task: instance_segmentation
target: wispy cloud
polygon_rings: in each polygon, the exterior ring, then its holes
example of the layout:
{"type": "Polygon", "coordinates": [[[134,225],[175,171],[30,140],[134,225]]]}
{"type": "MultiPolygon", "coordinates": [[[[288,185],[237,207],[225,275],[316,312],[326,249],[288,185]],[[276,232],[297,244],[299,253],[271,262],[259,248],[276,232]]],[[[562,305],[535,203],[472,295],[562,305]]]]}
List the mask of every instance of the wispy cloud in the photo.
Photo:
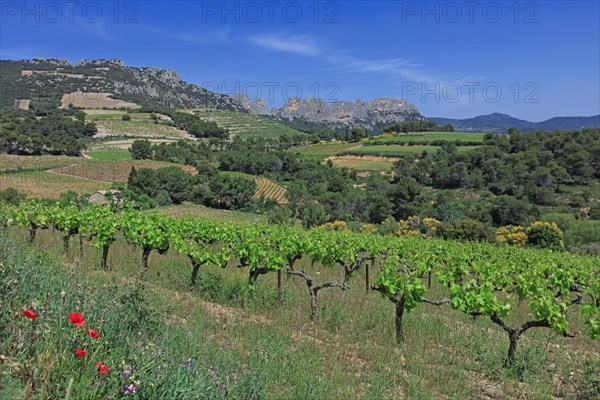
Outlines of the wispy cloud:
{"type": "MultiPolygon", "coordinates": [[[[320,45],[316,39],[308,35],[261,34],[246,38],[249,42],[257,46],[271,50],[296,54],[321,59],[330,64],[329,69],[352,72],[374,74],[384,74],[396,80],[430,83],[446,83],[452,81],[446,79],[452,75],[441,77],[435,76],[426,71],[425,67],[409,59],[396,58],[378,59],[362,59],[349,55],[347,50],[329,50],[324,46],[320,45]]],[[[456,78],[464,82],[466,78],[456,78]]]]}
{"type": "Polygon", "coordinates": [[[309,56],[316,56],[320,55],[322,51],[321,49],[312,38],[306,35],[299,35],[285,36],[269,34],[250,36],[248,40],[257,46],[273,50],[309,56]]]}

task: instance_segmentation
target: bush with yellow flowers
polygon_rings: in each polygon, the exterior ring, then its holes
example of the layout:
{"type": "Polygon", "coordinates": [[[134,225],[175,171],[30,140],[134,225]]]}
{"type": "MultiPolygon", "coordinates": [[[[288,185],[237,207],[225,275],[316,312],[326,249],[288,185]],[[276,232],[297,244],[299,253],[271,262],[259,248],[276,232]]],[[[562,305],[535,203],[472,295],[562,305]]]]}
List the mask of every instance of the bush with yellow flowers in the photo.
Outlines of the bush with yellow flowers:
{"type": "Polygon", "coordinates": [[[521,226],[507,226],[499,228],[496,233],[496,239],[497,243],[502,244],[507,244],[512,245],[518,247],[525,247],[527,244],[528,236],[526,228],[521,226]]]}
{"type": "Polygon", "coordinates": [[[527,245],[533,247],[544,248],[558,250],[564,248],[564,244],[563,239],[564,233],[557,225],[555,222],[534,221],[527,229],[527,245]]]}
{"type": "Polygon", "coordinates": [[[348,230],[347,222],[343,221],[336,220],[333,222],[329,222],[322,225],[320,227],[326,230],[331,231],[344,231],[348,230]]]}
{"type": "Polygon", "coordinates": [[[518,247],[523,247],[527,246],[557,250],[564,248],[563,235],[563,231],[558,227],[556,223],[552,222],[535,221],[527,227],[519,226],[508,226],[499,228],[496,233],[496,241],[501,244],[509,244],[518,247]]]}
{"type": "Polygon", "coordinates": [[[368,224],[363,224],[360,228],[360,232],[363,233],[372,233],[378,230],[375,224],[370,223],[368,224]]]}

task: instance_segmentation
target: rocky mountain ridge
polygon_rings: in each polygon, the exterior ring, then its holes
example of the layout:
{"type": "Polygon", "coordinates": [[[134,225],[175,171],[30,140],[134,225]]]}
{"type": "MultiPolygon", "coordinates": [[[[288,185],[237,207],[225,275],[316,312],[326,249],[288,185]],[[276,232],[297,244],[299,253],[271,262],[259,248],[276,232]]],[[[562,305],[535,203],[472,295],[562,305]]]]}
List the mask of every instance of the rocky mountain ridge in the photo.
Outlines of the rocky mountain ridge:
{"type": "Polygon", "coordinates": [[[261,115],[265,115],[290,124],[308,129],[320,128],[341,129],[361,128],[368,132],[374,132],[383,127],[394,123],[409,120],[419,120],[424,118],[415,106],[402,99],[390,98],[380,98],[370,101],[363,101],[359,99],[354,102],[344,101],[339,101],[328,103],[321,99],[315,98],[289,98],[281,108],[274,108],[269,111],[266,102],[260,98],[256,98],[251,101],[246,95],[236,95],[236,100],[249,112],[261,115]]]}

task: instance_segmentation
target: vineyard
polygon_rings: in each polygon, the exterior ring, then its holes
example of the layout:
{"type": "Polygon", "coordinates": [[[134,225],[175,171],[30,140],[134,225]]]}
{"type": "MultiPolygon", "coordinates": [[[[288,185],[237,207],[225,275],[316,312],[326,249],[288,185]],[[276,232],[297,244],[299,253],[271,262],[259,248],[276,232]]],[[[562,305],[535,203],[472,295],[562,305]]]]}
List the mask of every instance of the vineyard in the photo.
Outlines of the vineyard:
{"type": "MultiPolygon", "coordinates": [[[[28,334],[39,349],[39,337],[23,323],[10,323],[23,306],[22,319],[41,318],[44,337],[58,335],[73,345],[74,356],[65,351],[52,355],[59,343],[46,340],[46,353],[36,353],[35,347],[6,346],[8,382],[24,369],[43,364],[43,357],[60,357],[60,364],[43,366],[43,371],[71,370],[33,390],[61,399],[66,391],[113,399],[134,389],[153,399],[171,395],[174,386],[180,394],[171,398],[192,398],[203,392],[207,398],[248,398],[258,391],[262,398],[540,398],[540,378],[560,381],[545,389],[561,398],[592,399],[597,392],[597,348],[600,335],[600,275],[597,258],[472,242],[466,243],[411,237],[385,236],[260,224],[234,224],[191,217],[185,218],[98,206],[81,207],[33,200],[16,207],[4,205],[0,208],[1,278],[19,296],[0,307],[0,314],[9,338],[28,334]],[[88,306],[94,337],[78,345],[64,328],[48,328],[67,299],[76,311],[88,306]],[[25,267],[41,256],[18,257],[7,248],[6,236],[22,237],[33,246],[60,252],[71,269],[25,267]],[[144,330],[154,318],[146,306],[166,312],[168,332],[180,325],[189,331],[159,339],[144,330]],[[124,282],[139,282],[116,303],[111,297],[124,282]],[[83,283],[83,277],[69,283],[78,271],[104,283],[86,295],[94,283],[83,283]],[[92,370],[77,366],[89,356],[98,369],[95,387],[92,370]],[[563,362],[559,370],[546,370],[547,358],[563,362]],[[139,305],[143,289],[154,301],[152,306],[139,305]],[[223,345],[233,353],[231,361],[224,361],[223,345]],[[32,364],[27,355],[35,353],[40,361],[32,364]],[[130,379],[130,363],[140,369],[130,379]],[[56,280],[61,290],[45,287],[56,280]],[[19,281],[11,278],[20,270],[19,281]],[[79,294],[67,294],[70,287],[79,294]]],[[[35,374],[19,378],[28,385],[41,379],[35,374]]]]}
{"type": "Polygon", "coordinates": [[[400,344],[404,339],[403,322],[407,314],[423,303],[450,307],[473,317],[487,318],[505,332],[509,343],[506,362],[512,364],[521,335],[533,328],[550,328],[564,337],[575,336],[578,329],[585,330],[593,338],[600,339],[600,274],[596,258],[577,256],[553,252],[533,251],[474,242],[465,243],[329,231],[318,228],[307,231],[298,228],[267,225],[236,225],[191,218],[179,219],[157,214],[141,214],[136,211],[113,212],[107,205],[86,207],[46,205],[38,201],[30,201],[18,207],[2,206],[2,220],[5,226],[16,225],[28,231],[29,243],[34,243],[39,230],[52,228],[61,233],[65,252],[69,251],[72,238],[79,238],[80,250],[85,240],[103,252],[98,265],[108,270],[110,248],[120,237],[139,247],[140,276],[148,277],[150,253],[164,254],[170,249],[190,259],[189,283],[193,286],[201,268],[226,267],[232,263],[248,271],[248,282],[251,288],[267,273],[278,273],[278,291],[281,296],[280,275],[285,274],[306,284],[310,300],[310,320],[318,321],[318,293],[326,289],[347,291],[360,274],[365,276],[365,288],[380,293],[395,306],[394,322],[396,339],[400,344]],[[322,281],[298,263],[302,259],[309,260],[311,264],[338,271],[339,279],[322,281]],[[511,326],[507,321],[516,304],[526,301],[531,318],[511,326]],[[428,290],[435,286],[448,288],[444,296],[432,298],[428,290]]]}
{"type": "Polygon", "coordinates": [[[184,110],[198,116],[202,119],[207,121],[216,122],[218,126],[226,128],[234,135],[246,137],[277,137],[283,135],[293,135],[301,133],[297,130],[267,117],[246,113],[207,109],[195,109],[193,110],[184,110]]]}
{"type": "Polygon", "coordinates": [[[252,180],[257,184],[253,198],[256,199],[264,198],[266,200],[272,199],[275,200],[280,204],[287,204],[287,196],[286,198],[287,189],[273,181],[260,176],[240,172],[224,171],[220,174],[236,177],[243,177],[247,179],[252,180]]]}
{"type": "MultiPolygon", "coordinates": [[[[67,177],[87,179],[103,182],[126,182],[133,167],[137,169],[143,168],[156,169],[168,167],[174,165],[166,162],[158,162],[142,160],[118,160],[109,162],[95,161],[88,161],[79,164],[75,164],[62,168],[50,171],[50,173],[67,177]]],[[[182,170],[195,175],[196,171],[193,167],[188,166],[182,166],[182,170]]]]}
{"type": "Polygon", "coordinates": [[[267,179],[260,177],[255,177],[256,187],[256,192],[253,198],[259,198],[263,196],[266,199],[274,199],[280,204],[287,204],[286,192],[287,192],[285,188],[267,179]]]}

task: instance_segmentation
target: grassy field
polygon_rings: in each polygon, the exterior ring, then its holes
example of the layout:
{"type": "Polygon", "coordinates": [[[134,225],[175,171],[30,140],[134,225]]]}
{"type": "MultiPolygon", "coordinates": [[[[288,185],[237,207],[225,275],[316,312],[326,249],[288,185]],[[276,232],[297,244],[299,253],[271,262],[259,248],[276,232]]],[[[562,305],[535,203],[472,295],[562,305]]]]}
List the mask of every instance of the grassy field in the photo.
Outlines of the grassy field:
{"type": "MultiPolygon", "coordinates": [[[[380,138],[366,139],[356,143],[323,143],[295,148],[288,150],[295,153],[302,159],[320,161],[331,158],[335,165],[355,169],[361,171],[386,171],[392,168],[393,160],[385,159],[389,157],[394,158],[413,153],[419,154],[424,151],[435,152],[441,147],[425,144],[435,140],[462,141],[469,143],[482,143],[484,134],[480,134],[453,132],[427,132],[419,133],[404,134],[388,138],[380,138]],[[370,159],[350,159],[344,156],[370,156],[370,159]],[[372,157],[381,157],[376,160],[372,157]]],[[[468,151],[478,146],[459,146],[457,151],[468,151]]]]}
{"type": "MultiPolygon", "coordinates": [[[[393,304],[376,293],[364,293],[364,272],[354,277],[350,290],[326,289],[319,293],[319,323],[309,324],[309,298],[304,280],[284,275],[282,305],[278,305],[275,287],[278,275],[271,273],[260,277],[253,291],[246,288],[248,273],[233,261],[228,268],[201,268],[195,289],[190,290],[188,281],[191,268],[189,260],[170,251],[164,255],[150,255],[150,273],[145,284],[136,283],[141,251],[119,239],[109,251],[109,272],[97,269],[100,251],[85,244],[81,258],[74,242],[71,256],[62,256],[62,236],[49,230],[40,233],[34,244],[46,253],[31,251],[20,244],[26,233],[11,228],[12,239],[1,235],[0,260],[5,265],[0,276],[3,287],[14,281],[11,300],[0,303],[4,323],[0,337],[0,346],[8,359],[0,391],[1,398],[23,398],[29,382],[35,382],[36,398],[63,398],[72,377],[72,397],[115,399],[122,397],[124,380],[121,376],[125,364],[134,367],[142,398],[295,399],[596,399],[600,357],[597,343],[583,335],[568,340],[546,329],[528,330],[517,354],[517,368],[504,369],[501,362],[508,345],[505,333],[485,318],[474,319],[449,308],[422,304],[405,317],[406,342],[399,346],[394,341],[393,304]],[[81,360],[74,357],[73,327],[65,316],[71,310],[85,313],[88,326],[97,329],[103,338],[88,345],[91,353],[81,360]],[[21,309],[32,305],[41,317],[36,321],[14,317],[21,309]],[[93,364],[102,360],[113,368],[108,374],[99,376],[93,364]],[[13,346],[21,338],[23,346],[13,346]]],[[[327,268],[301,259],[301,266],[319,282],[339,278],[339,268],[327,268]]],[[[518,306],[508,322],[512,325],[531,318],[524,306],[518,306]]],[[[447,288],[433,286],[431,297],[447,295],[447,288]]]]}
{"type": "MultiPolygon", "coordinates": [[[[337,155],[355,155],[359,156],[364,155],[369,155],[383,157],[400,157],[406,154],[419,154],[424,151],[431,152],[435,152],[441,148],[436,146],[406,145],[375,145],[371,146],[364,146],[338,152],[337,155]]],[[[477,148],[477,146],[457,146],[457,151],[462,152],[477,148]]]]}
{"type": "Polygon", "coordinates": [[[437,140],[443,140],[451,142],[459,141],[466,142],[472,142],[483,143],[483,141],[485,134],[481,133],[442,132],[423,132],[421,133],[415,133],[399,134],[395,137],[375,138],[369,141],[383,144],[404,143],[413,143],[420,144],[425,142],[429,142],[437,140]]]}
{"type": "Polygon", "coordinates": [[[131,153],[126,150],[115,150],[111,151],[93,151],[85,153],[92,158],[97,160],[114,161],[131,160],[131,153]]]}
{"type": "Polygon", "coordinates": [[[264,137],[277,137],[285,134],[292,135],[300,133],[299,131],[272,119],[254,114],[208,109],[194,109],[192,110],[183,110],[181,111],[191,112],[198,116],[202,119],[215,122],[218,126],[229,129],[231,134],[247,137],[255,136],[264,137]]]}
{"type": "Polygon", "coordinates": [[[347,150],[353,148],[360,147],[360,144],[356,143],[346,143],[344,142],[340,143],[337,142],[333,143],[323,143],[298,147],[288,150],[299,155],[301,159],[323,160],[328,157],[332,156],[341,151],[347,150]]]}

